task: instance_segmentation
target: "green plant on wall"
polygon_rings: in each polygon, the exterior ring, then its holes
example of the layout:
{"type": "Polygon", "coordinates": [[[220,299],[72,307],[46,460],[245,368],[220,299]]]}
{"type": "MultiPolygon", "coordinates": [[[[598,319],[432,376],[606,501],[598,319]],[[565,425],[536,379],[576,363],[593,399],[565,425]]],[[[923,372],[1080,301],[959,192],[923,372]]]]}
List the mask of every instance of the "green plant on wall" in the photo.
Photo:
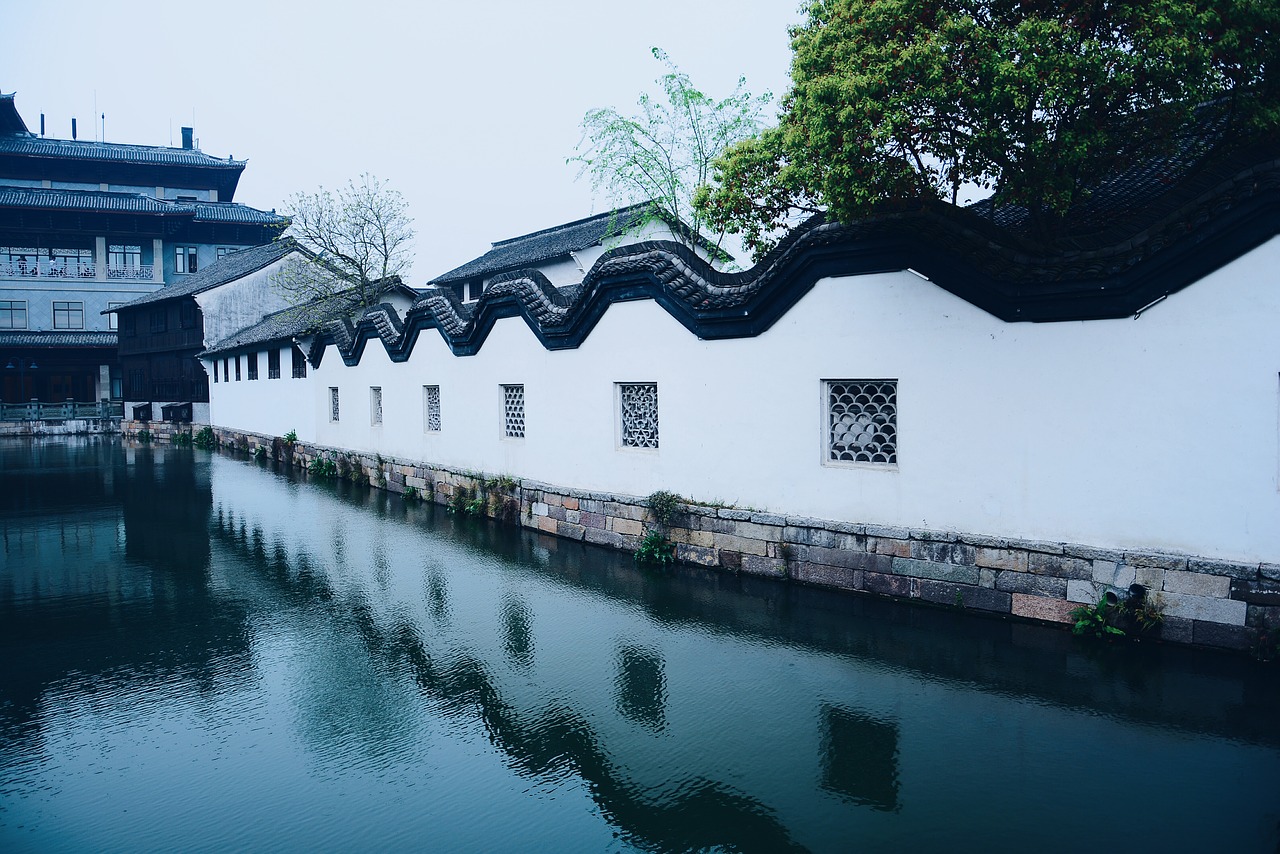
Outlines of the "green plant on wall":
{"type": "Polygon", "coordinates": [[[637,565],[648,565],[662,567],[666,567],[674,562],[674,545],[665,535],[658,531],[650,531],[641,542],[634,555],[634,560],[637,565]]]}
{"type": "Polygon", "coordinates": [[[282,439],[287,444],[292,445],[297,442],[298,438],[295,430],[291,429],[283,435],[282,439]]]}
{"type": "Polygon", "coordinates": [[[266,457],[266,450],[264,446],[258,445],[253,452],[253,456],[256,461],[260,463],[265,461],[266,457]]]}
{"type": "Polygon", "coordinates": [[[190,433],[186,432],[178,432],[173,435],[172,440],[172,445],[179,447],[190,447],[193,441],[190,433]]]}
{"type": "Polygon", "coordinates": [[[311,460],[308,470],[309,474],[325,479],[335,478],[338,474],[338,468],[337,464],[331,457],[325,456],[326,457],[317,456],[311,460]]]}
{"type": "Polygon", "coordinates": [[[147,429],[143,429],[138,431],[136,435],[136,440],[141,443],[146,444],[151,442],[153,437],[151,432],[147,429]]]}
{"type": "Polygon", "coordinates": [[[650,494],[646,500],[647,505],[656,522],[663,528],[671,526],[676,519],[681,504],[683,500],[680,495],[668,491],[660,490],[650,494]]]}
{"type": "Polygon", "coordinates": [[[411,485],[407,485],[402,493],[404,500],[411,502],[416,502],[423,498],[416,487],[411,485]]]}
{"type": "Polygon", "coordinates": [[[1125,635],[1124,631],[1114,625],[1115,608],[1104,599],[1093,606],[1082,605],[1072,610],[1070,616],[1073,621],[1072,633],[1079,636],[1089,636],[1099,639],[1106,639],[1125,635]]]}
{"type": "Polygon", "coordinates": [[[206,450],[211,450],[217,447],[218,441],[211,426],[203,426],[195,435],[193,439],[193,444],[198,448],[206,450]]]}

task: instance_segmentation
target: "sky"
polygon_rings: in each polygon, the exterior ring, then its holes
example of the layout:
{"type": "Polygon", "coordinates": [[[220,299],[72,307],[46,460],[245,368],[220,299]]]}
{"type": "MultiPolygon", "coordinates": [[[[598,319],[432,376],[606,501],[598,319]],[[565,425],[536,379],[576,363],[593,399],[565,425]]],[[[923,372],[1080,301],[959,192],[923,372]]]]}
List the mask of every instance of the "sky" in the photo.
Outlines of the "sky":
{"type": "Polygon", "coordinates": [[[581,139],[580,120],[589,108],[612,106],[627,113],[665,70],[649,51],[659,45],[708,96],[725,97],[743,75],[751,92],[773,91],[776,104],[787,88],[790,57],[787,29],[802,19],[797,0],[656,0],[634,5],[581,0],[470,3],[363,0],[359,3],[222,0],[215,2],[0,0],[6,39],[0,58],[0,92],[17,93],[16,108],[34,133],[44,112],[48,137],[71,138],[71,117],[77,118],[78,138],[148,145],[181,145],[180,127],[192,125],[200,148],[210,155],[248,160],[234,200],[263,209],[283,210],[292,194],[336,187],[366,172],[386,180],[406,197],[417,234],[409,283],[416,286],[485,252],[493,242],[609,210],[609,199],[594,198],[588,177],[566,162],[581,139]]]}

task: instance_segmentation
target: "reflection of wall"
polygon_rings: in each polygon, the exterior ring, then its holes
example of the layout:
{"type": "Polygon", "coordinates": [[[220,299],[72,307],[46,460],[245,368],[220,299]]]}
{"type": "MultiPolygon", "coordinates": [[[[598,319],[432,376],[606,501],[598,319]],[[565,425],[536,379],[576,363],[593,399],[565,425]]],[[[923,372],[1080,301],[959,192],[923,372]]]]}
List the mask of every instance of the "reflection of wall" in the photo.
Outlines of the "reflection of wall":
{"type": "Polygon", "coordinates": [[[898,726],[894,723],[884,722],[852,710],[831,706],[822,711],[823,739],[822,786],[856,803],[887,811],[898,811],[898,726]]]}
{"type": "Polygon", "coordinates": [[[628,718],[656,730],[664,729],[665,721],[666,691],[663,660],[657,651],[628,644],[621,647],[618,652],[617,701],[618,711],[628,718]]]}

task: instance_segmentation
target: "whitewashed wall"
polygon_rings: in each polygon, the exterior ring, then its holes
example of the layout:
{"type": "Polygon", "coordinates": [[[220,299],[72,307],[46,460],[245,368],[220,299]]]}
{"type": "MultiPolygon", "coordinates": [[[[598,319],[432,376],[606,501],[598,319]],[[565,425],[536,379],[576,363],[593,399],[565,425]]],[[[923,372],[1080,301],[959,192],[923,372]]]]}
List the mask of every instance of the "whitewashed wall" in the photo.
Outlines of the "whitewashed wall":
{"type": "Polygon", "coordinates": [[[346,368],[332,347],[307,380],[212,385],[212,421],[219,426],[275,434],[294,428],[305,441],[547,481],[555,485],[644,495],[661,488],[694,498],[825,518],[1127,548],[1166,549],[1225,559],[1280,562],[1280,300],[1274,272],[1280,265],[1280,238],[1272,241],[1133,319],[1045,324],[1006,324],[908,272],[824,280],[770,330],[755,339],[701,342],[649,300],[614,305],[579,350],[547,352],[520,319],[501,320],[476,357],[455,358],[435,332],[422,333],[409,363],[392,365],[379,343],[370,342],[358,367],[346,368]],[[824,465],[822,379],[898,379],[899,465],[894,469],[824,465]],[[656,452],[617,448],[616,382],[658,382],[662,447],[656,452]],[[525,384],[527,438],[502,439],[502,383],[525,384]],[[441,387],[443,431],[424,434],[422,386],[441,387]],[[370,425],[370,386],[383,389],[384,424],[370,425]],[[330,423],[327,389],[340,388],[341,421],[330,423]]]}
{"type": "Polygon", "coordinates": [[[267,315],[285,308],[290,304],[279,292],[273,283],[273,278],[296,253],[292,253],[284,258],[264,268],[194,296],[202,312],[206,347],[218,342],[235,332],[259,321],[267,315]]]}

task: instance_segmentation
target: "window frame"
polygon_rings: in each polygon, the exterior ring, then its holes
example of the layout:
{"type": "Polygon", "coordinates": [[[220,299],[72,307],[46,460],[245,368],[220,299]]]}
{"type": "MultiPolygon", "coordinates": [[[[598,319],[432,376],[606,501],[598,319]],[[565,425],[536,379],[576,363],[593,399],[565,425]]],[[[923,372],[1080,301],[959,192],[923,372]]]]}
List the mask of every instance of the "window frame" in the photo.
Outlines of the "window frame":
{"type": "Polygon", "coordinates": [[[442,412],[440,386],[436,384],[422,385],[423,393],[423,432],[427,434],[438,434],[442,432],[442,412]],[[434,429],[431,427],[433,413],[435,425],[434,429]],[[432,390],[434,390],[434,402],[432,398],[432,390]]]}
{"type": "MultiPolygon", "coordinates": [[[[857,468],[880,471],[897,471],[900,463],[899,405],[900,379],[886,377],[868,378],[825,378],[820,381],[821,429],[822,465],[837,468],[857,468]],[[837,415],[832,408],[833,385],[847,386],[892,385],[892,400],[876,406],[889,408],[888,413],[839,413],[839,417],[847,417],[856,420],[864,418],[874,421],[883,414],[892,433],[891,451],[885,452],[878,447],[875,451],[850,451],[848,447],[838,451],[834,440],[837,415]],[[883,453],[893,458],[887,461],[838,459],[833,456],[837,453],[867,453],[871,455],[883,453]]],[[[876,429],[874,435],[879,436],[884,432],[882,427],[876,429]]]]}
{"type": "Polygon", "coordinates": [[[0,306],[8,305],[0,310],[0,315],[9,314],[8,326],[0,323],[0,329],[11,330],[24,330],[28,328],[29,318],[28,301],[24,299],[14,299],[10,300],[0,300],[0,306]],[[14,319],[15,315],[21,312],[21,325],[17,325],[14,319]]]}
{"type": "Polygon", "coordinates": [[[248,381],[256,381],[259,379],[258,362],[258,354],[256,351],[246,354],[246,372],[248,381]]]}
{"type": "Polygon", "coordinates": [[[53,328],[57,330],[84,330],[84,301],[51,300],[52,306],[53,328]],[[72,315],[79,315],[79,325],[71,325],[72,315]],[[59,318],[60,312],[64,317],[64,321],[60,323],[59,318]]]}
{"type": "Polygon", "coordinates": [[[376,427],[382,426],[384,420],[382,386],[370,386],[370,422],[371,426],[376,427]]]}
{"type": "Polygon", "coordinates": [[[501,418],[500,423],[501,438],[505,440],[524,440],[527,436],[527,404],[526,387],[524,383],[501,383],[499,387],[499,397],[501,418]],[[513,427],[512,408],[515,394],[519,394],[518,413],[519,425],[518,429],[513,427]]]}
{"type": "Polygon", "coordinates": [[[340,423],[340,400],[339,387],[333,386],[329,386],[329,423],[340,423]]]}
{"type": "Polygon", "coordinates": [[[174,247],[174,273],[179,274],[193,274],[199,271],[198,246],[183,245],[174,247]]]}
{"type": "Polygon", "coordinates": [[[660,449],[660,432],[658,386],[657,381],[645,381],[633,382],[614,382],[615,420],[615,448],[630,452],[657,453],[660,449]],[[653,444],[628,443],[626,396],[627,388],[652,388],[653,392],[653,444]]]}
{"type": "MultiPolygon", "coordinates": [[[[119,331],[119,318],[120,316],[118,312],[112,312],[107,315],[108,321],[108,331],[119,331]]],[[[126,303],[122,302],[112,302],[108,301],[107,306],[108,310],[122,306],[126,303]]]]}
{"type": "Polygon", "coordinates": [[[281,379],[281,368],[280,349],[278,346],[268,349],[267,354],[267,367],[268,379],[281,379]]]}

